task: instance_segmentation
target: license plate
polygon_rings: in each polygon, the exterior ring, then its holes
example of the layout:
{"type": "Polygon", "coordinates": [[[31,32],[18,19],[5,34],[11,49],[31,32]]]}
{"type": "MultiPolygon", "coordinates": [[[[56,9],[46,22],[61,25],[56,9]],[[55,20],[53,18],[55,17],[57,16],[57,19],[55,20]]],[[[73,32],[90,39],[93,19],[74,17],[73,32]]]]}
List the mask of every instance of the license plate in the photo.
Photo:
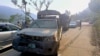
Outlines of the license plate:
{"type": "Polygon", "coordinates": [[[28,46],[31,48],[36,48],[36,45],[34,44],[29,44],[28,46]]]}

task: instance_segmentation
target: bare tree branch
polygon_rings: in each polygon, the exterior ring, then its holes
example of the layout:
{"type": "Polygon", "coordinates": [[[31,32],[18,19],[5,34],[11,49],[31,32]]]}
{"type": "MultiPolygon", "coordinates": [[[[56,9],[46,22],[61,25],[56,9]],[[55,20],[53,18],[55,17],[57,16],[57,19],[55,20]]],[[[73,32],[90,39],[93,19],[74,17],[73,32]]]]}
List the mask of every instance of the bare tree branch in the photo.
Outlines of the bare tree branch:
{"type": "Polygon", "coordinates": [[[45,3],[44,3],[47,11],[50,5],[53,1],[54,0],[48,1],[45,0],[45,3]]]}
{"type": "Polygon", "coordinates": [[[33,6],[34,6],[37,11],[41,11],[44,4],[45,4],[45,0],[34,0],[36,1],[30,0],[32,3],[29,3],[33,6]]]}
{"type": "MultiPolygon", "coordinates": [[[[24,14],[28,12],[26,12],[24,11],[23,6],[24,5],[26,5],[28,3],[24,0],[22,0],[23,5],[21,6],[22,5],[17,5],[17,2],[19,1],[15,0],[11,0],[11,2],[19,8],[21,9],[21,10],[24,14]]],[[[35,19],[30,15],[26,15],[29,16],[31,18],[32,18],[33,21],[35,19]]]]}
{"type": "Polygon", "coordinates": [[[22,4],[25,5],[28,3],[24,0],[22,0],[22,4]]]}
{"type": "Polygon", "coordinates": [[[32,2],[31,5],[36,7],[35,8],[38,12],[39,10],[37,0],[34,1],[30,0],[32,2]]]}
{"type": "MultiPolygon", "coordinates": [[[[20,8],[22,12],[27,13],[25,12],[27,8],[26,7],[27,4],[31,5],[31,6],[39,12],[40,11],[41,11],[43,6],[47,7],[45,8],[47,11],[50,5],[53,1],[54,0],[30,0],[30,2],[28,2],[24,0],[22,0],[22,5],[17,5],[18,0],[11,0],[13,4],[14,4],[20,8]]],[[[31,15],[30,17],[32,18],[31,15]]]]}
{"type": "Polygon", "coordinates": [[[45,3],[45,0],[41,1],[40,2],[40,8],[39,6],[40,12],[42,8],[44,3],[45,3]]]}
{"type": "Polygon", "coordinates": [[[11,2],[16,5],[17,5],[17,0],[11,0],[11,2]]]}
{"type": "Polygon", "coordinates": [[[30,5],[38,11],[41,11],[43,6],[43,5],[47,8],[45,8],[47,11],[50,5],[53,1],[54,0],[30,0],[29,5],[30,5]]]}
{"type": "Polygon", "coordinates": [[[36,8],[34,6],[34,5],[29,2],[30,7],[31,5],[35,10],[36,8]]]}

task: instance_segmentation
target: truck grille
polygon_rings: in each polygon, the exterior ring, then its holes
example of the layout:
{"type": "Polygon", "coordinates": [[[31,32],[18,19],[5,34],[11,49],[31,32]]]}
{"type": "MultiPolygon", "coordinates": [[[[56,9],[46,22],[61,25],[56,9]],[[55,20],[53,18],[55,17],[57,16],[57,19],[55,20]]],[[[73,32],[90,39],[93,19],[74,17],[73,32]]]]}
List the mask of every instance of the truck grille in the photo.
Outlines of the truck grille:
{"type": "Polygon", "coordinates": [[[23,35],[21,33],[20,37],[26,39],[34,40],[39,41],[43,41],[44,39],[44,37],[36,36],[35,36],[23,35]]]}
{"type": "Polygon", "coordinates": [[[20,35],[21,39],[20,43],[18,44],[21,46],[28,46],[30,43],[35,44],[36,48],[38,48],[42,49],[43,47],[42,40],[43,42],[44,37],[32,36],[24,35],[20,35]]]}

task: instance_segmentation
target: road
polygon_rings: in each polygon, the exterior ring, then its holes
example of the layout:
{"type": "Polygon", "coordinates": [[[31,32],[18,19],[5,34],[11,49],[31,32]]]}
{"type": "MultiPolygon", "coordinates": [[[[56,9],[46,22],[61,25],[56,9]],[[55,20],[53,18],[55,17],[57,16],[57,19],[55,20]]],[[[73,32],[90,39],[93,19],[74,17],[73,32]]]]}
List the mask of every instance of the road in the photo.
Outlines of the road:
{"type": "MultiPolygon", "coordinates": [[[[90,43],[91,39],[91,30],[92,32],[91,26],[83,26],[81,30],[78,29],[80,28],[74,28],[70,29],[66,32],[63,34],[63,37],[60,43],[60,46],[58,54],[60,54],[57,56],[92,56],[92,53],[95,47],[91,45],[91,41],[90,43]]],[[[12,50],[9,50],[1,54],[0,55],[1,56],[20,56],[20,52],[14,51],[16,50],[10,49],[12,50]]]]}
{"type": "Polygon", "coordinates": [[[91,35],[92,37],[91,33],[92,35],[92,30],[91,26],[83,26],[81,30],[82,30],[81,34],[78,36],[76,40],[74,40],[74,42],[69,45],[68,44],[68,48],[67,46],[61,54],[61,56],[93,56],[93,52],[95,48],[95,46],[92,46],[91,43],[91,35]]]}

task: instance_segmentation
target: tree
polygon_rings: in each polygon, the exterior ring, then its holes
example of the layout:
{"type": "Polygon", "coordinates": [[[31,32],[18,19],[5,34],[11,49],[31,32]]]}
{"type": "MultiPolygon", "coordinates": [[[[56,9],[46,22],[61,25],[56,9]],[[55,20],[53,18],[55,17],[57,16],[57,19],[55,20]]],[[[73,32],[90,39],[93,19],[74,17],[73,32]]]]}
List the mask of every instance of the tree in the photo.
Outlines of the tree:
{"type": "Polygon", "coordinates": [[[19,21],[20,19],[24,20],[23,19],[22,15],[18,14],[13,14],[15,15],[11,15],[9,21],[11,23],[16,22],[14,21],[19,21]]]}
{"type": "Polygon", "coordinates": [[[90,4],[89,2],[89,7],[92,12],[91,18],[92,17],[93,18],[93,22],[96,21],[97,22],[100,18],[100,0],[91,0],[90,4]]]}
{"type": "Polygon", "coordinates": [[[27,5],[29,5],[33,7],[33,8],[39,12],[39,11],[43,10],[43,5],[45,8],[45,10],[49,10],[48,9],[50,5],[53,1],[54,0],[33,0],[25,1],[27,0],[22,0],[22,5],[20,5],[18,4],[18,0],[12,0],[12,3],[17,6],[23,11],[26,13],[27,11],[26,12],[27,8],[26,9],[27,5]]]}
{"type": "Polygon", "coordinates": [[[53,1],[54,0],[30,0],[29,4],[38,11],[38,12],[42,10],[43,4],[45,6],[45,10],[49,10],[48,9],[50,5],[53,1]]]}
{"type": "Polygon", "coordinates": [[[15,15],[11,15],[9,21],[10,23],[14,21],[15,17],[15,15]]]}
{"type": "Polygon", "coordinates": [[[26,18],[26,13],[29,12],[25,10],[27,10],[26,5],[27,7],[27,2],[24,0],[22,0],[22,5],[20,5],[18,4],[18,0],[11,0],[13,4],[20,8],[25,15],[26,18]]]}
{"type": "Polygon", "coordinates": [[[43,0],[46,2],[44,3],[46,8],[45,10],[49,10],[48,9],[50,5],[53,1],[54,0],[43,0]]]}
{"type": "MultiPolygon", "coordinates": [[[[20,0],[22,1],[22,5],[20,5],[18,4],[18,0],[11,0],[13,4],[20,8],[25,15],[25,24],[26,22],[27,23],[27,19],[26,21],[27,17],[31,17],[33,21],[35,19],[30,16],[30,11],[27,11],[27,5],[30,5],[38,11],[38,12],[42,10],[43,5],[46,7],[45,10],[49,10],[48,9],[53,0],[32,0],[28,1],[24,0],[20,0]]],[[[27,24],[26,24],[26,25],[27,25],[27,24]]]]}
{"type": "Polygon", "coordinates": [[[45,1],[43,0],[44,1],[38,0],[34,0],[36,1],[30,0],[29,5],[30,5],[35,9],[38,11],[42,11],[41,10],[45,1]],[[39,2],[38,3],[38,1],[39,1],[39,2]]]}
{"type": "Polygon", "coordinates": [[[27,7],[27,1],[23,0],[20,1],[22,1],[22,5],[20,5],[18,4],[18,0],[12,0],[12,3],[21,9],[22,11],[25,15],[25,22],[26,24],[24,25],[28,25],[27,22],[28,24],[27,17],[29,16],[33,19],[30,15],[30,11],[27,11],[26,5],[27,7]]]}
{"type": "Polygon", "coordinates": [[[91,0],[90,4],[89,2],[89,7],[91,11],[98,13],[100,13],[100,0],[91,0]]]}
{"type": "Polygon", "coordinates": [[[8,20],[6,19],[0,18],[0,22],[8,22],[8,20]]]}

